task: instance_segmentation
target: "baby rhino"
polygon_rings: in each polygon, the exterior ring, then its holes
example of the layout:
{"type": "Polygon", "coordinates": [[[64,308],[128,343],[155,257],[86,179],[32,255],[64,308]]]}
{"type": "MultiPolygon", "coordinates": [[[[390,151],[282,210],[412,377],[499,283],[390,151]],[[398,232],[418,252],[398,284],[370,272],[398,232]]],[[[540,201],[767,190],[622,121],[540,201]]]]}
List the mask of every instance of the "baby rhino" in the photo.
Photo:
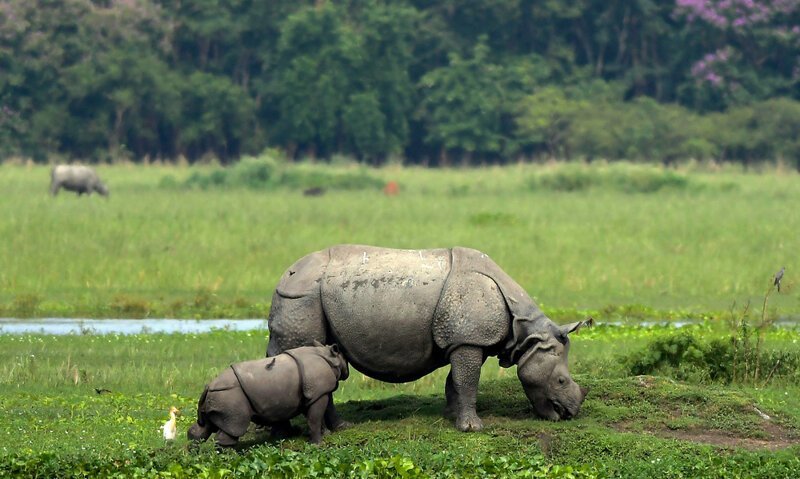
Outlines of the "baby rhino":
{"type": "Polygon", "coordinates": [[[188,429],[188,438],[197,441],[205,441],[216,431],[216,443],[221,446],[233,446],[247,430],[251,421],[257,424],[267,426],[287,424],[288,420],[300,414],[305,414],[309,426],[311,442],[317,444],[321,442],[324,413],[340,380],[346,380],[349,374],[349,366],[336,345],[324,346],[315,341],[315,346],[298,347],[273,357],[233,364],[206,386],[199,400],[197,422],[188,429]]]}

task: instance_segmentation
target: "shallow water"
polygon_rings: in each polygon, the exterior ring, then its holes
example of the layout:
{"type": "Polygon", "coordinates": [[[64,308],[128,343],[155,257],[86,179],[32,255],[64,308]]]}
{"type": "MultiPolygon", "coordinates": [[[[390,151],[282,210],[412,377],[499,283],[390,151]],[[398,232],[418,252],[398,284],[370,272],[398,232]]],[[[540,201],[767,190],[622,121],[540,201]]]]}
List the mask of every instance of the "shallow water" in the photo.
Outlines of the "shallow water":
{"type": "MultiPolygon", "coordinates": [[[[199,320],[187,319],[87,319],[65,318],[44,318],[28,319],[0,318],[0,334],[49,334],[56,335],[79,334],[132,334],[155,333],[202,333],[218,330],[244,331],[249,330],[268,330],[267,319],[203,319],[199,320]]],[[[670,321],[604,321],[596,323],[608,326],[642,326],[646,327],[667,326],[678,328],[702,323],[696,320],[674,320],[670,321]]],[[[795,329],[800,327],[800,318],[794,317],[779,318],[774,327],[795,329]]]]}
{"type": "Polygon", "coordinates": [[[220,329],[236,331],[253,330],[267,330],[267,323],[266,319],[205,319],[201,320],[183,319],[91,319],[57,318],[26,319],[0,318],[0,334],[49,334],[56,335],[79,334],[131,334],[154,333],[202,333],[220,329]]]}

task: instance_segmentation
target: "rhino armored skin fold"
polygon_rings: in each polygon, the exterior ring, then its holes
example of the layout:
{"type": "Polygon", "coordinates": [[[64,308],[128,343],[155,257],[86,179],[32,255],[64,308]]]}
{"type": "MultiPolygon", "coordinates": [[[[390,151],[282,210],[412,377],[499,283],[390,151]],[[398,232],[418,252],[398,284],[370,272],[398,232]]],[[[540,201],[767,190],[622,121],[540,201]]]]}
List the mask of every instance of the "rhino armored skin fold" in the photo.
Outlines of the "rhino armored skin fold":
{"type": "MultiPolygon", "coordinates": [[[[579,322],[559,326],[546,317],[526,292],[485,254],[473,249],[457,247],[447,249],[403,250],[357,245],[339,245],[312,253],[295,262],[282,276],[273,296],[268,322],[270,333],[266,356],[275,356],[289,349],[314,343],[338,344],[348,362],[367,376],[389,382],[411,382],[449,363],[452,367],[445,384],[446,415],[455,417],[455,426],[462,431],[479,431],[483,426],[475,408],[481,366],[488,356],[497,356],[502,367],[518,366],[517,373],[525,392],[538,416],[549,420],[569,419],[577,414],[587,392],[572,379],[568,370],[569,335],[585,323],[579,322]]],[[[326,425],[333,430],[346,424],[330,402],[325,415],[326,425]]]]}

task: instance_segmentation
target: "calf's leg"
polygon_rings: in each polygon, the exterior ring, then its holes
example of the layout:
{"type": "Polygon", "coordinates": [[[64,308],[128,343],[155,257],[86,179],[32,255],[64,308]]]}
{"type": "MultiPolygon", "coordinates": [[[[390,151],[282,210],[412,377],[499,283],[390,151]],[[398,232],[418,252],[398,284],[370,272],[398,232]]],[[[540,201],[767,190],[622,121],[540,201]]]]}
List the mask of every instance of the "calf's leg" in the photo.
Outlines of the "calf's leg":
{"type": "Polygon", "coordinates": [[[310,432],[310,441],[315,444],[321,443],[323,424],[323,420],[326,409],[329,403],[329,395],[323,395],[318,400],[311,404],[306,412],[307,421],[310,432]]]}

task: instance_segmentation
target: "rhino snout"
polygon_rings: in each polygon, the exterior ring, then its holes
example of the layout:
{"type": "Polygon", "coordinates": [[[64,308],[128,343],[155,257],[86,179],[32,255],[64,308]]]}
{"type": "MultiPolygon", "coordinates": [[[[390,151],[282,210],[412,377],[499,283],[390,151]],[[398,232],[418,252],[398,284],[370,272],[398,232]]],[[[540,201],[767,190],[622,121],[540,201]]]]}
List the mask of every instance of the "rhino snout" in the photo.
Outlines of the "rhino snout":
{"type": "Polygon", "coordinates": [[[556,421],[572,419],[577,415],[585,398],[588,393],[588,388],[579,387],[576,383],[574,388],[569,388],[566,390],[556,391],[539,388],[526,388],[526,394],[538,416],[544,419],[556,421]]]}

